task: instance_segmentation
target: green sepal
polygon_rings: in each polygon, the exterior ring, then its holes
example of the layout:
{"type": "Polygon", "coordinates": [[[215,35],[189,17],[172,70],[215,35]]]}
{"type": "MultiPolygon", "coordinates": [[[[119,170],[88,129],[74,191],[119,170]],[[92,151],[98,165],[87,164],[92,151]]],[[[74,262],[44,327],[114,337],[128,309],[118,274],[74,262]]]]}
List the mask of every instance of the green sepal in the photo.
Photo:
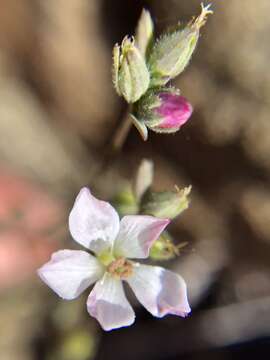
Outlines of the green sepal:
{"type": "Polygon", "coordinates": [[[150,258],[155,261],[159,261],[170,260],[180,255],[181,248],[185,247],[188,243],[186,242],[181,243],[177,245],[175,245],[172,237],[169,233],[168,231],[164,231],[160,237],[155,241],[150,250],[150,258]]]}

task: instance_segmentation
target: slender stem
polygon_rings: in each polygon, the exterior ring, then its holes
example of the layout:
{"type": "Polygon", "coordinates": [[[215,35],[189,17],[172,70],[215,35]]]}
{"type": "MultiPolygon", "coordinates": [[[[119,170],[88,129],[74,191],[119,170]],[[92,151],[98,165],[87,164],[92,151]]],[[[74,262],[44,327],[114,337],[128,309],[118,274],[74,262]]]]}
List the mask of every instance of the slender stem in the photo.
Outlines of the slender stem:
{"type": "Polygon", "coordinates": [[[127,110],[122,118],[121,122],[113,138],[112,143],[112,147],[114,152],[119,152],[122,148],[125,142],[132,125],[132,121],[129,114],[130,114],[130,107],[128,107],[127,110]]]}
{"type": "Polygon", "coordinates": [[[112,166],[112,163],[117,156],[121,150],[123,146],[128,135],[130,129],[132,125],[132,121],[130,117],[130,107],[128,107],[121,118],[120,124],[116,130],[108,147],[101,158],[99,164],[96,169],[91,176],[91,180],[99,177],[105,172],[107,168],[112,166]]]}

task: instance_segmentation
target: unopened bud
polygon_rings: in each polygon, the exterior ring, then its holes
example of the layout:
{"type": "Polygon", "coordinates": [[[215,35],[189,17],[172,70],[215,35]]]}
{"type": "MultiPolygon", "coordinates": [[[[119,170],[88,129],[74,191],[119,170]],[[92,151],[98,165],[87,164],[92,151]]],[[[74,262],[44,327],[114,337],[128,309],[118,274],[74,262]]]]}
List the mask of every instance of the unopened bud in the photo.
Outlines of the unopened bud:
{"type": "Polygon", "coordinates": [[[144,59],[138,48],[135,46],[133,38],[125,37],[123,40],[121,47],[117,44],[115,46],[113,50],[113,82],[117,92],[121,96],[123,96],[128,103],[133,103],[137,101],[147,90],[150,82],[150,78],[148,70],[144,59]]]}
{"type": "Polygon", "coordinates": [[[150,13],[145,9],[143,9],[136,29],[135,39],[136,45],[143,56],[145,57],[147,53],[147,51],[152,42],[153,36],[154,27],[152,19],[150,13]]]}
{"type": "Polygon", "coordinates": [[[152,161],[147,159],[143,159],[141,162],[136,175],[134,183],[134,193],[138,202],[140,202],[141,199],[145,193],[150,187],[152,185],[154,173],[154,166],[152,161]]]}
{"type": "Polygon", "coordinates": [[[185,27],[162,36],[155,44],[149,58],[149,65],[151,73],[151,86],[161,86],[166,84],[170,80],[174,78],[182,72],[188,64],[195,49],[199,36],[200,29],[205,23],[208,15],[213,13],[212,12],[209,5],[205,7],[201,3],[201,14],[193,20],[185,27]]]}
{"type": "Polygon", "coordinates": [[[143,214],[151,215],[160,218],[164,218],[173,219],[177,216],[181,214],[184,210],[188,208],[189,204],[189,200],[188,196],[191,190],[191,186],[180,190],[176,187],[176,191],[156,192],[148,192],[142,200],[141,209],[143,214]]]}
{"type": "Polygon", "coordinates": [[[124,188],[112,199],[112,203],[116,209],[120,216],[130,215],[134,215],[138,213],[138,204],[133,192],[131,188],[131,186],[128,186],[124,188]]]}
{"type": "Polygon", "coordinates": [[[138,104],[135,115],[137,119],[141,120],[148,128],[156,132],[165,133],[170,133],[175,132],[180,129],[180,127],[188,121],[193,111],[192,106],[182,95],[181,97],[176,89],[169,89],[150,91],[142,98],[138,104]]]}

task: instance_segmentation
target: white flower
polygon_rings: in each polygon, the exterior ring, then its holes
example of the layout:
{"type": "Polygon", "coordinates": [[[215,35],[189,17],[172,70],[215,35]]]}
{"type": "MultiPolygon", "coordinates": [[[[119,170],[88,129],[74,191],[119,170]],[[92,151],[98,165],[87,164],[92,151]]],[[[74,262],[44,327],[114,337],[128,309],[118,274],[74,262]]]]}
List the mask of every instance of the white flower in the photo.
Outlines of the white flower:
{"type": "Polygon", "coordinates": [[[90,315],[96,318],[104,330],[109,330],[130,325],[134,322],[135,314],[124,293],[122,281],[126,281],[132,289],[140,302],[151,314],[157,317],[162,317],[167,314],[185,316],[191,311],[188,302],[185,282],[179,275],[161,267],[139,264],[129,259],[139,258],[144,259],[148,257],[151,246],[170,221],[166,219],[160,219],[150,216],[125,216],[119,222],[119,217],[116,211],[109,203],[96,199],[87,188],[83,188],[77,197],[69,218],[69,226],[72,237],[79,243],[91,251],[95,256],[85,251],[75,250],[61,250],[52,254],[51,260],[38,270],[38,274],[45,283],[62,298],[69,300],[76,298],[89,286],[96,283],[87,300],[87,308],[90,315]]]}

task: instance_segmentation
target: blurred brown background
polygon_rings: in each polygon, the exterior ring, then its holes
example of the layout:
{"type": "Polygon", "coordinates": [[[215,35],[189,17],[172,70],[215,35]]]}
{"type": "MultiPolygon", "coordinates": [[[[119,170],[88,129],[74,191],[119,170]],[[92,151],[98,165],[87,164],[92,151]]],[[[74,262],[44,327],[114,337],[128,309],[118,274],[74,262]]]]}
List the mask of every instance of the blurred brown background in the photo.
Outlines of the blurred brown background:
{"type": "Polygon", "coordinates": [[[113,44],[127,34],[132,34],[143,5],[151,10],[158,32],[180,20],[187,21],[200,11],[200,0],[121,1],[117,0],[1,0],[0,25],[0,316],[1,323],[0,338],[1,360],[16,360],[157,359],[244,359],[270,355],[270,121],[269,22],[270,0],[250,1],[212,0],[214,12],[202,32],[201,40],[190,65],[175,83],[194,106],[195,110],[190,122],[174,135],[159,135],[152,133],[148,142],[144,143],[133,128],[121,153],[101,175],[97,170],[126,105],[116,95],[111,83],[111,51],[113,44]],[[191,207],[172,226],[175,238],[180,241],[189,241],[189,246],[178,259],[168,264],[187,279],[193,314],[187,320],[170,317],[160,320],[153,319],[141,308],[137,307],[137,322],[133,327],[104,334],[86,312],[83,299],[64,303],[39,281],[35,271],[56,248],[73,246],[67,233],[67,214],[75,195],[82,185],[88,185],[101,197],[110,199],[130,177],[143,157],[153,158],[156,171],[155,182],[157,189],[169,189],[175,186],[193,185],[191,207]]]}

